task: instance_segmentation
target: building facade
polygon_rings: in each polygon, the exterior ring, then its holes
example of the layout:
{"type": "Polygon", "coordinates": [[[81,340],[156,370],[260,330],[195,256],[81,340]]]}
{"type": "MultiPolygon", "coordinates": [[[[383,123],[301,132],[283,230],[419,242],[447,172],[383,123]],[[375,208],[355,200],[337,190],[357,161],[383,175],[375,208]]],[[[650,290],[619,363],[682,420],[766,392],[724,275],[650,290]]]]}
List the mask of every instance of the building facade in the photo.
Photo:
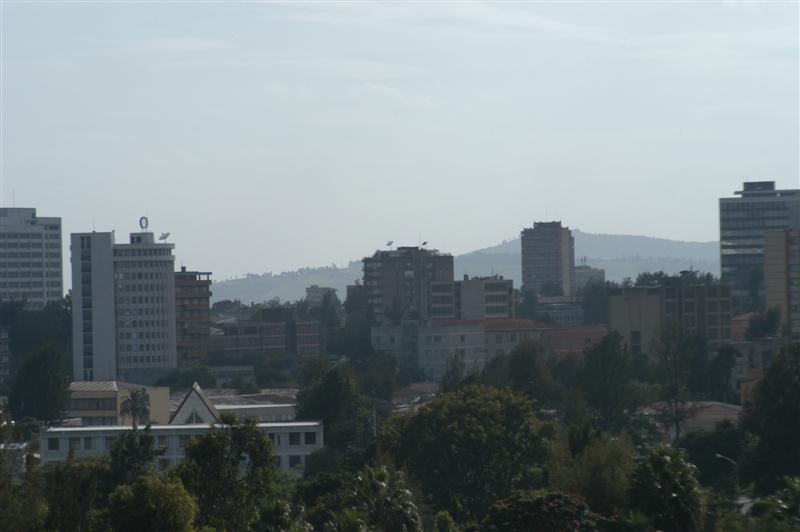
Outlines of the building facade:
{"type": "Polygon", "coordinates": [[[560,221],[552,222],[535,222],[533,228],[525,228],[521,233],[522,287],[524,291],[549,296],[558,296],[573,297],[575,293],[575,268],[574,241],[569,227],[563,227],[560,221]]]}
{"type": "Polygon", "coordinates": [[[138,420],[143,425],[148,421],[158,424],[165,424],[169,422],[170,394],[169,388],[163,387],[146,387],[118,381],[89,381],[87,382],[72,382],[69,386],[69,393],[70,397],[65,414],[66,418],[80,419],[81,425],[85,426],[118,425],[130,425],[131,419],[122,413],[122,405],[134,389],[144,389],[147,395],[149,404],[149,420],[138,420]]]}
{"type": "MultiPolygon", "coordinates": [[[[76,458],[85,458],[108,455],[116,440],[132,428],[123,426],[109,426],[105,427],[55,427],[46,429],[40,433],[40,444],[41,464],[66,461],[70,455],[76,458]]],[[[258,423],[259,430],[271,440],[281,468],[299,474],[304,470],[307,458],[310,454],[323,448],[323,427],[321,421],[258,423]]],[[[165,451],[157,460],[157,470],[163,471],[184,461],[186,447],[190,440],[206,434],[213,425],[198,423],[199,424],[152,425],[150,431],[156,448],[165,451]]]]}
{"type": "Polygon", "coordinates": [[[578,291],[584,288],[588,283],[605,283],[605,270],[600,268],[594,268],[584,264],[575,267],[575,290],[578,291]]]}
{"type": "Polygon", "coordinates": [[[139,233],[131,233],[129,244],[115,244],[114,232],[98,233],[76,233],[71,235],[71,254],[73,289],[73,376],[85,381],[100,380],[126,380],[127,373],[143,370],[166,370],[176,367],[176,341],[175,286],[173,244],[155,242],[153,233],[144,231],[139,233]]]}
{"type": "Polygon", "coordinates": [[[4,384],[9,381],[13,373],[12,361],[9,346],[9,334],[8,329],[0,326],[0,384],[4,384]]]}
{"type": "Polygon", "coordinates": [[[63,274],[61,218],[55,217],[37,217],[35,208],[0,208],[0,301],[26,301],[26,308],[35,310],[42,309],[47,303],[60,300],[63,296],[63,274]]]}
{"type": "Polygon", "coordinates": [[[431,294],[429,308],[429,316],[433,319],[464,319],[468,320],[483,319],[509,319],[514,317],[514,294],[513,281],[505,279],[501,276],[477,277],[469,278],[466,274],[463,280],[451,282],[447,281],[431,283],[431,294]]]}
{"type": "Polygon", "coordinates": [[[368,303],[371,307],[376,319],[381,322],[399,322],[402,318],[425,320],[430,317],[431,285],[438,282],[453,282],[454,278],[453,256],[420,247],[400,247],[395,250],[379,250],[372,256],[363,258],[364,284],[368,303]]]}
{"type": "Polygon", "coordinates": [[[178,367],[189,367],[199,365],[205,362],[208,355],[210,336],[210,309],[211,285],[210,272],[188,271],[185,266],[175,274],[176,355],[178,367]]]}
{"type": "Polygon", "coordinates": [[[674,332],[684,336],[703,336],[711,347],[717,347],[731,340],[731,322],[732,308],[730,287],[719,284],[698,284],[677,282],[673,285],[620,288],[612,290],[609,295],[609,330],[618,332],[634,355],[642,353],[652,354],[666,333],[674,332]]]}
{"type": "Polygon", "coordinates": [[[780,313],[782,334],[787,338],[795,342],[800,340],[800,230],[783,230],[779,231],[767,231],[765,235],[764,258],[764,274],[766,305],[767,309],[777,308],[780,313]]]}
{"type": "Polygon", "coordinates": [[[771,230],[800,229],[800,190],[777,190],[773,181],[761,182],[745,182],[741,191],[736,191],[734,198],[723,198],[719,199],[721,280],[731,286],[734,307],[737,313],[756,310],[764,305],[764,243],[765,233],[771,230]]]}

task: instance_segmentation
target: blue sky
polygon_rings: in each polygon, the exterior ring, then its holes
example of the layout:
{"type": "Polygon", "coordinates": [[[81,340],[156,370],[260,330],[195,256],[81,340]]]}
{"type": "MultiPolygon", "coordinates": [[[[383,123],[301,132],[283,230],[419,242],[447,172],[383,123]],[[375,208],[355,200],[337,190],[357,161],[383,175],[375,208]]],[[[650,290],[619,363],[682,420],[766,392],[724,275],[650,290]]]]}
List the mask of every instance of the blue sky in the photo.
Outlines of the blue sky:
{"type": "Polygon", "coordinates": [[[343,3],[2,3],[2,205],[36,206],[42,215],[62,216],[65,232],[116,229],[123,240],[145,213],[155,232],[171,231],[179,260],[191,268],[214,271],[217,279],[248,272],[276,271],[357,259],[391,240],[406,245],[426,240],[439,249],[460,253],[508,239],[535,220],[556,219],[584,231],[649,235],[689,240],[717,239],[717,198],[734,192],[744,179],[774,179],[783,187],[800,187],[798,122],[798,3],[789,3],[343,3]]]}

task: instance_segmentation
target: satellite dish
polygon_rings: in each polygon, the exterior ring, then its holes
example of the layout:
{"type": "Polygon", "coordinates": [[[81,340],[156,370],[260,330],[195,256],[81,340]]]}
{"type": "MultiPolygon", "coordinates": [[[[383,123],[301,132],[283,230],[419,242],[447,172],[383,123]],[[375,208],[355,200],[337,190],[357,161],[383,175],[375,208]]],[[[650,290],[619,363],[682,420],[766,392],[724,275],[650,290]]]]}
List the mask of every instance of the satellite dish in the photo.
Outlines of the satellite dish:
{"type": "Polygon", "coordinates": [[[163,232],[159,238],[159,240],[166,240],[170,235],[170,233],[168,232],[164,233],[163,232]]]}
{"type": "Polygon", "coordinates": [[[386,245],[388,246],[386,247],[391,247],[393,245],[394,241],[390,241],[392,240],[388,241],[386,245]]]}
{"type": "Polygon", "coordinates": [[[142,216],[139,221],[139,225],[142,230],[146,230],[148,228],[149,224],[148,218],[144,216],[142,216]]]}
{"type": "Polygon", "coordinates": [[[427,245],[428,243],[428,241],[424,241],[422,244],[423,247],[427,245]]]}

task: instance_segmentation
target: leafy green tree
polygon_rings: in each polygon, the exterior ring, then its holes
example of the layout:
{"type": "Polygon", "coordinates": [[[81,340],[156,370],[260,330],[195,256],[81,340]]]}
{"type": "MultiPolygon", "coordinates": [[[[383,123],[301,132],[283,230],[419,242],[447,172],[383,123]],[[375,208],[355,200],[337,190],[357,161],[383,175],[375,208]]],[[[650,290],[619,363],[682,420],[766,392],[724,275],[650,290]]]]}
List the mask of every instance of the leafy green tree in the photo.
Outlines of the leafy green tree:
{"type": "Polygon", "coordinates": [[[44,484],[44,494],[47,501],[48,512],[45,526],[47,530],[56,530],[60,532],[74,532],[92,530],[103,521],[103,510],[105,506],[107,484],[105,482],[108,472],[108,462],[103,459],[67,459],[69,460],[49,464],[42,469],[44,484]]]}
{"type": "Polygon", "coordinates": [[[635,466],[636,451],[628,438],[624,436],[614,440],[604,435],[592,439],[574,458],[564,444],[555,446],[547,462],[550,486],[560,491],[579,494],[585,497],[588,503],[593,509],[607,514],[618,513],[626,506],[629,483],[629,477],[635,466]]]}
{"type": "Polygon", "coordinates": [[[764,312],[756,314],[750,319],[746,333],[746,338],[749,340],[778,336],[781,321],[780,310],[777,306],[764,312]]]}
{"type": "Polygon", "coordinates": [[[45,530],[45,521],[47,514],[47,504],[38,485],[38,474],[33,471],[29,471],[19,484],[14,482],[6,468],[5,460],[0,459],[0,532],[40,532],[45,530]]]}
{"type": "Polygon", "coordinates": [[[123,432],[113,444],[110,451],[110,466],[109,473],[111,480],[114,485],[131,483],[143,476],[153,469],[156,459],[164,453],[164,449],[156,449],[149,423],[144,430],[135,429],[123,432]]]}
{"type": "Polygon", "coordinates": [[[652,449],[647,455],[637,459],[637,464],[630,481],[629,499],[631,506],[646,515],[657,529],[679,532],[692,532],[697,530],[702,516],[702,496],[699,484],[695,476],[695,467],[688,461],[684,451],[665,446],[652,449]]]}
{"type": "Polygon", "coordinates": [[[523,394],[535,402],[539,406],[554,406],[558,401],[560,391],[557,384],[553,379],[548,368],[546,359],[547,353],[543,345],[532,341],[528,341],[520,344],[511,351],[508,364],[509,372],[509,380],[513,390],[523,394]]]}
{"type": "Polygon", "coordinates": [[[366,466],[356,477],[351,489],[352,502],[355,508],[363,512],[366,517],[366,524],[369,530],[373,530],[381,532],[403,532],[420,530],[420,516],[410,490],[407,488],[404,480],[399,472],[389,470],[386,466],[372,467],[366,466]]]}
{"type": "Polygon", "coordinates": [[[754,436],[732,421],[726,420],[717,424],[714,431],[708,432],[695,431],[687,434],[679,441],[678,446],[686,450],[690,461],[698,468],[698,479],[702,485],[714,488],[730,495],[735,495],[739,482],[740,467],[744,465],[756,442],[754,436]],[[734,466],[727,460],[732,460],[738,464],[734,466]],[[725,459],[719,457],[724,455],[725,459]]]}
{"type": "Polygon", "coordinates": [[[199,507],[198,522],[201,526],[209,526],[217,529],[246,530],[259,519],[259,503],[270,493],[270,486],[275,476],[276,467],[271,443],[252,419],[238,420],[234,416],[223,415],[221,423],[213,427],[204,435],[189,442],[186,448],[186,461],[178,468],[184,485],[197,499],[199,507]]]}
{"type": "Polygon", "coordinates": [[[145,388],[138,388],[130,391],[129,396],[122,401],[120,407],[120,415],[124,418],[130,418],[133,429],[136,430],[140,422],[148,423],[150,411],[149,397],[145,388]]]}
{"type": "Polygon", "coordinates": [[[536,319],[538,315],[537,304],[538,297],[534,290],[525,290],[527,291],[522,291],[519,298],[515,298],[517,302],[514,315],[521,319],[536,319]]]}
{"type": "Polygon", "coordinates": [[[387,353],[374,353],[371,357],[353,360],[353,370],[361,391],[370,397],[377,398],[387,401],[391,400],[397,386],[399,367],[398,369],[397,357],[387,353]]]}
{"type": "Polygon", "coordinates": [[[616,286],[613,282],[601,282],[597,280],[590,280],[581,290],[578,296],[581,302],[584,313],[583,323],[587,325],[604,324],[608,324],[608,309],[609,293],[610,289],[616,286]]]}
{"type": "Polygon", "coordinates": [[[707,397],[712,400],[726,402],[738,401],[731,382],[732,371],[736,362],[736,352],[731,346],[723,346],[710,361],[707,374],[704,379],[707,397]]]}
{"type": "Polygon", "coordinates": [[[361,395],[357,384],[348,368],[340,364],[330,370],[318,381],[297,393],[297,419],[307,419],[322,420],[324,425],[324,439],[326,447],[348,454],[362,450],[367,444],[371,419],[370,412],[361,395]]]}
{"type": "Polygon", "coordinates": [[[630,354],[624,346],[622,337],[617,332],[612,332],[586,352],[584,358],[584,365],[580,373],[579,381],[585,398],[590,410],[602,428],[612,432],[619,432],[625,425],[628,419],[630,410],[637,406],[635,390],[632,384],[632,367],[630,354]]]}
{"type": "Polygon", "coordinates": [[[417,481],[435,508],[447,511],[460,522],[481,516],[496,498],[509,495],[514,489],[533,487],[542,484],[542,467],[553,432],[552,426],[542,424],[535,416],[529,399],[508,390],[474,386],[467,386],[455,392],[441,395],[412,414],[392,419],[384,428],[381,447],[393,457],[397,465],[405,470],[417,481]]]}
{"type": "Polygon", "coordinates": [[[552,531],[596,531],[598,524],[598,518],[580,498],[564,493],[554,492],[515,491],[511,495],[496,502],[489,510],[480,527],[481,532],[525,532],[533,530],[552,531]]]}
{"type": "Polygon", "coordinates": [[[763,379],[755,388],[752,402],[746,405],[743,414],[743,427],[758,436],[758,443],[754,458],[757,475],[756,488],[759,493],[769,493],[779,486],[783,476],[800,476],[800,395],[800,345],[795,345],[780,354],[767,371],[763,379]]]}
{"type": "Polygon", "coordinates": [[[690,402],[689,383],[691,372],[691,362],[693,351],[697,349],[705,349],[699,345],[697,339],[684,337],[676,330],[667,330],[662,336],[656,348],[657,374],[661,400],[658,417],[663,425],[672,428],[676,440],[681,438],[681,426],[692,414],[690,402]]]}
{"type": "Polygon", "coordinates": [[[60,419],[69,398],[69,375],[65,368],[65,356],[63,351],[54,344],[48,343],[32,351],[27,355],[18,371],[9,400],[9,406],[16,419],[31,417],[47,422],[60,419]]]}
{"type": "Polygon", "coordinates": [[[136,532],[144,530],[159,531],[190,532],[194,530],[193,525],[198,505],[177,477],[148,475],[140,477],[134,484],[118,486],[109,496],[109,512],[111,524],[116,532],[136,532]]]}

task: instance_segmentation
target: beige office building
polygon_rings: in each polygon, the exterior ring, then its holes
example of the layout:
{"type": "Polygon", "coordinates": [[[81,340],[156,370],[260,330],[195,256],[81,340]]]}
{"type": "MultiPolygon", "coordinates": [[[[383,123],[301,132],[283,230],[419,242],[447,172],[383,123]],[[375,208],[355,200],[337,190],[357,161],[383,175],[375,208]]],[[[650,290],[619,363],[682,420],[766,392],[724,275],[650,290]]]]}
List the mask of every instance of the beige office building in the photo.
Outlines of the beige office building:
{"type": "Polygon", "coordinates": [[[800,230],[777,230],[765,232],[764,263],[764,278],[766,293],[766,305],[768,309],[778,308],[780,312],[782,328],[782,333],[793,341],[800,339],[800,230]]]}
{"type": "Polygon", "coordinates": [[[677,283],[669,286],[636,287],[615,289],[609,294],[609,330],[619,332],[633,354],[645,353],[652,354],[665,333],[672,331],[683,336],[703,336],[712,348],[731,340],[731,294],[729,286],[714,284],[677,283]]]}
{"type": "MultiPolygon", "coordinates": [[[[150,414],[150,421],[157,424],[165,424],[170,422],[170,398],[169,387],[148,387],[117,381],[82,381],[70,383],[69,390],[70,398],[65,417],[80,419],[83,426],[113,425],[131,425],[130,417],[122,415],[122,405],[134,389],[144,389],[148,395],[150,414]]],[[[139,422],[144,424],[148,420],[139,422]]]]}

